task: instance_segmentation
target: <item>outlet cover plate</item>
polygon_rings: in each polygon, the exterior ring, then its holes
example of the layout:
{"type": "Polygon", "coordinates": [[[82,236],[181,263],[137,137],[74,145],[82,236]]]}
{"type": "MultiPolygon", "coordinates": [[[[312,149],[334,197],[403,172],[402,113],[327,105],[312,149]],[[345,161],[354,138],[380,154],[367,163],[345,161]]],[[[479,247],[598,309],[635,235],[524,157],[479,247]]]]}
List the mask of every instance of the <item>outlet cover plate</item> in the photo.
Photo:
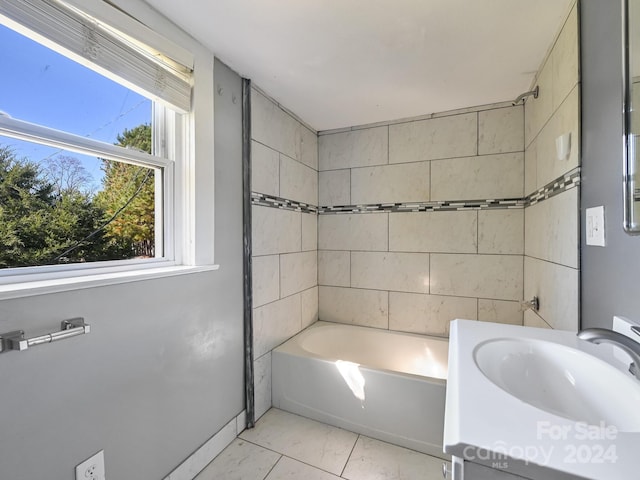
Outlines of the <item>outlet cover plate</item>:
{"type": "Polygon", "coordinates": [[[102,450],[83,462],[76,466],[76,480],[106,480],[105,474],[104,451],[102,450]]]}
{"type": "Polygon", "coordinates": [[[586,232],[586,245],[605,247],[605,227],[604,206],[599,206],[586,209],[586,220],[585,224],[586,232]]]}

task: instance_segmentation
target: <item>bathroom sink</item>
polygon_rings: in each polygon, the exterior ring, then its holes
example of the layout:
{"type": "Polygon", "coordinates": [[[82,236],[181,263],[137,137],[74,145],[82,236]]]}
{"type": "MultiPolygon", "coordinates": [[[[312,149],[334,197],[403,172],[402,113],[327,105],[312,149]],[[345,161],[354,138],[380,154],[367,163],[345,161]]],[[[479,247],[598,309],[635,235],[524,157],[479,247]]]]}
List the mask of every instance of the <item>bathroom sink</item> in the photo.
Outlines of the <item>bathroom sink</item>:
{"type": "Polygon", "coordinates": [[[498,338],[485,341],[477,345],[473,352],[475,363],[483,374],[494,384],[512,396],[534,407],[568,419],[593,425],[614,425],[620,431],[640,431],[640,382],[597,357],[571,347],[547,341],[522,338],[498,338]]]}

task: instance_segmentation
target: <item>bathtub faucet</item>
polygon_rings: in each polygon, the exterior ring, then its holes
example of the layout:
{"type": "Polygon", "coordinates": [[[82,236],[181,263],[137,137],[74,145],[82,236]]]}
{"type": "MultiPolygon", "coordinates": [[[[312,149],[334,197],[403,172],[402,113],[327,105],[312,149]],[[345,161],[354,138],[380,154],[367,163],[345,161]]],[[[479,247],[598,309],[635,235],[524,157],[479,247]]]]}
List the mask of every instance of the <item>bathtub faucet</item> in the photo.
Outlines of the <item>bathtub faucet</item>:
{"type": "Polygon", "coordinates": [[[609,329],[599,328],[590,328],[581,331],[577,334],[578,338],[597,344],[606,343],[614,345],[620,348],[627,353],[634,361],[630,364],[629,371],[640,381],[640,344],[632,339],[622,334],[609,329]]]}
{"type": "Polygon", "coordinates": [[[536,295],[531,300],[527,301],[521,301],[520,303],[521,307],[520,311],[524,312],[525,311],[530,309],[536,312],[538,311],[540,306],[539,299],[536,295]]]}

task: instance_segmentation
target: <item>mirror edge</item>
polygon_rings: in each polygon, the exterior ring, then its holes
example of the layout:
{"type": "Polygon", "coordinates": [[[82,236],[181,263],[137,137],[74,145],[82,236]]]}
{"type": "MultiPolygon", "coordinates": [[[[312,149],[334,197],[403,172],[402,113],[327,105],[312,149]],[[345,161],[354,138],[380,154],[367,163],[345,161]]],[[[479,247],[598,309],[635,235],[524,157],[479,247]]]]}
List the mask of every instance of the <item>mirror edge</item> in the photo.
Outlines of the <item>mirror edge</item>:
{"type": "Polygon", "coordinates": [[[634,137],[631,127],[632,105],[631,97],[632,81],[630,74],[630,61],[629,0],[621,0],[622,22],[622,57],[623,129],[623,230],[630,235],[640,235],[640,225],[634,215],[635,207],[635,164],[633,159],[636,153],[634,137]]]}

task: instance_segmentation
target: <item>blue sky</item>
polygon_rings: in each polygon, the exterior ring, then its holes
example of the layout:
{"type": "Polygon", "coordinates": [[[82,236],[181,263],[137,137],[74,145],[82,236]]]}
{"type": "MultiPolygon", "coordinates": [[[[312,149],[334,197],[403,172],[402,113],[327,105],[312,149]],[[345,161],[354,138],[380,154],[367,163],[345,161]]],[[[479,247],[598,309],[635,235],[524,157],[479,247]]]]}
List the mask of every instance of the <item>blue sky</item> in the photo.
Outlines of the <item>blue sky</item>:
{"type": "MultiPolygon", "coordinates": [[[[31,122],[114,144],[118,135],[126,128],[132,128],[143,123],[151,123],[151,101],[128,89],[5,27],[0,24],[0,63],[3,67],[0,77],[0,109],[14,118],[31,122]]],[[[12,145],[19,157],[27,157],[34,161],[40,161],[54,154],[57,150],[0,136],[0,145],[12,145]]],[[[63,155],[72,155],[82,160],[97,186],[101,177],[99,160],[64,151],[63,155]]]]}

